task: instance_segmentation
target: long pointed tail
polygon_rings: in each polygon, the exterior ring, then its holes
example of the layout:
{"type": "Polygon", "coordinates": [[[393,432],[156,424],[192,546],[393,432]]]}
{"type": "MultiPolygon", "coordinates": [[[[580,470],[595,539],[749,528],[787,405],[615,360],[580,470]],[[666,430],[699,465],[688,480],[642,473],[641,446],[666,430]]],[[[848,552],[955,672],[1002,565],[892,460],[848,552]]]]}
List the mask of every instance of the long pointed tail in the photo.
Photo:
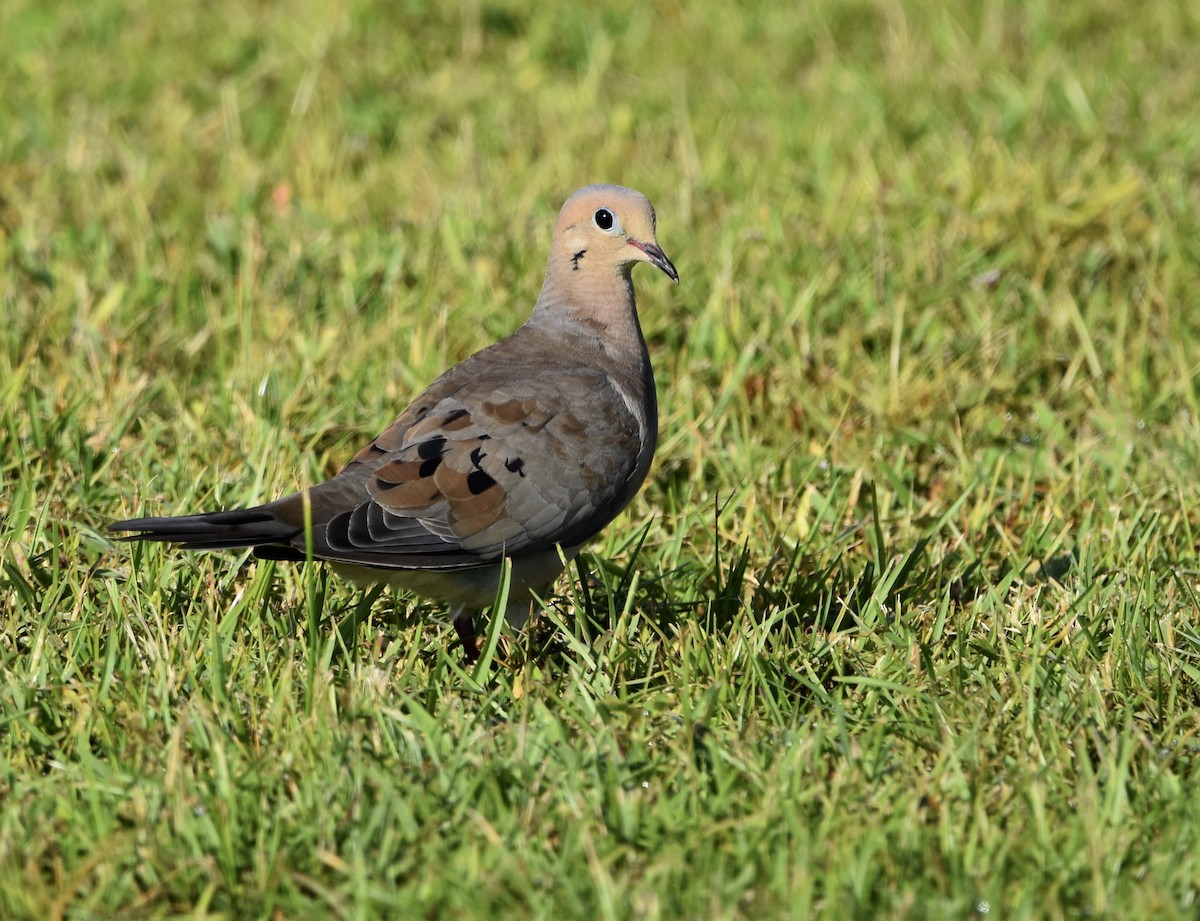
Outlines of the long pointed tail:
{"type": "Polygon", "coordinates": [[[301,531],[292,525],[280,520],[266,506],[173,517],[154,517],[117,521],[108,526],[109,531],[134,532],[120,538],[125,541],[151,541],[176,543],[185,549],[231,549],[272,545],[287,545],[301,531]]]}

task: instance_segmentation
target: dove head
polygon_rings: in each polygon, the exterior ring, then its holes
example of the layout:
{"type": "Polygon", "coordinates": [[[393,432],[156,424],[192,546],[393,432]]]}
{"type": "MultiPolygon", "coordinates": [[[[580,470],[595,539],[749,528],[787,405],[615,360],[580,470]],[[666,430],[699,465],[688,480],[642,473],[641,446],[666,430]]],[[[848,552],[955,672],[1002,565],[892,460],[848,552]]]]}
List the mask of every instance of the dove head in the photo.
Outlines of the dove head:
{"type": "Polygon", "coordinates": [[[678,273],[655,239],[655,211],[646,197],[635,190],[615,185],[593,185],[582,188],[571,196],[562,207],[556,228],[551,259],[551,269],[568,276],[560,280],[569,285],[576,280],[590,285],[599,279],[621,276],[627,280],[633,264],[644,262],[656,267],[678,283],[678,273]]]}

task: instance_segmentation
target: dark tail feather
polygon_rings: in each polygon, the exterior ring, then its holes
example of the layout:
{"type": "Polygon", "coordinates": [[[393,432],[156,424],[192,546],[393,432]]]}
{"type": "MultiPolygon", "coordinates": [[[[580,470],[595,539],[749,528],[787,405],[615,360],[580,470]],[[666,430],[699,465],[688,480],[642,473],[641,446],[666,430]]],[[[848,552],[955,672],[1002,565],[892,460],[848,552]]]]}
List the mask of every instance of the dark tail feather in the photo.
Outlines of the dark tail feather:
{"type": "Polygon", "coordinates": [[[300,532],[296,527],[280,520],[261,507],[206,513],[176,517],[157,517],[125,520],[112,523],[107,527],[111,531],[137,532],[119,539],[127,541],[150,541],[178,543],[183,549],[232,549],[275,544],[286,544],[300,532]]]}

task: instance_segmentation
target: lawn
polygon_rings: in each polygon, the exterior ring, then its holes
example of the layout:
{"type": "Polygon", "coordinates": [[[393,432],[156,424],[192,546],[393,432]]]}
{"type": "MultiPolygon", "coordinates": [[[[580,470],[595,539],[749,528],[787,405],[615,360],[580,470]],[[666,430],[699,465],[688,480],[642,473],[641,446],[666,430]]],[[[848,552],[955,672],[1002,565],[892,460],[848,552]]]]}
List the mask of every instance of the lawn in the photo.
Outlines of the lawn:
{"type": "Polygon", "coordinates": [[[276,3],[4,0],[0,31],[0,918],[1187,919],[1200,912],[1200,68],[1200,7],[1182,3],[818,0],[809,3],[624,0],[596,8],[505,0],[276,3]],[[646,489],[591,547],[530,631],[500,637],[492,668],[467,667],[440,610],[408,595],[362,591],[315,567],[116,543],[104,530],[112,519],[254,504],[332,474],[442,369],[515,328],[537,297],[557,207],[578,186],[598,180],[637,186],[658,206],[658,239],[683,276],[678,288],[647,268],[634,274],[660,393],[661,443],[646,489]]]}

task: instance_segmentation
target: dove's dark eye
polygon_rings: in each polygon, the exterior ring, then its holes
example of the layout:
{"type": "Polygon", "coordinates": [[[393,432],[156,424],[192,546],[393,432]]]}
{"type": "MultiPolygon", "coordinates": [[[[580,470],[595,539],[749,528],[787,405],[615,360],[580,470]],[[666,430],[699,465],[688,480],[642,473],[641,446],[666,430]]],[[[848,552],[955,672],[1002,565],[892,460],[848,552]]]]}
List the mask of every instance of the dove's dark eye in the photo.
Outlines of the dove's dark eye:
{"type": "Polygon", "coordinates": [[[612,212],[605,208],[599,208],[594,215],[594,221],[597,227],[606,232],[611,231],[618,225],[612,212]]]}

